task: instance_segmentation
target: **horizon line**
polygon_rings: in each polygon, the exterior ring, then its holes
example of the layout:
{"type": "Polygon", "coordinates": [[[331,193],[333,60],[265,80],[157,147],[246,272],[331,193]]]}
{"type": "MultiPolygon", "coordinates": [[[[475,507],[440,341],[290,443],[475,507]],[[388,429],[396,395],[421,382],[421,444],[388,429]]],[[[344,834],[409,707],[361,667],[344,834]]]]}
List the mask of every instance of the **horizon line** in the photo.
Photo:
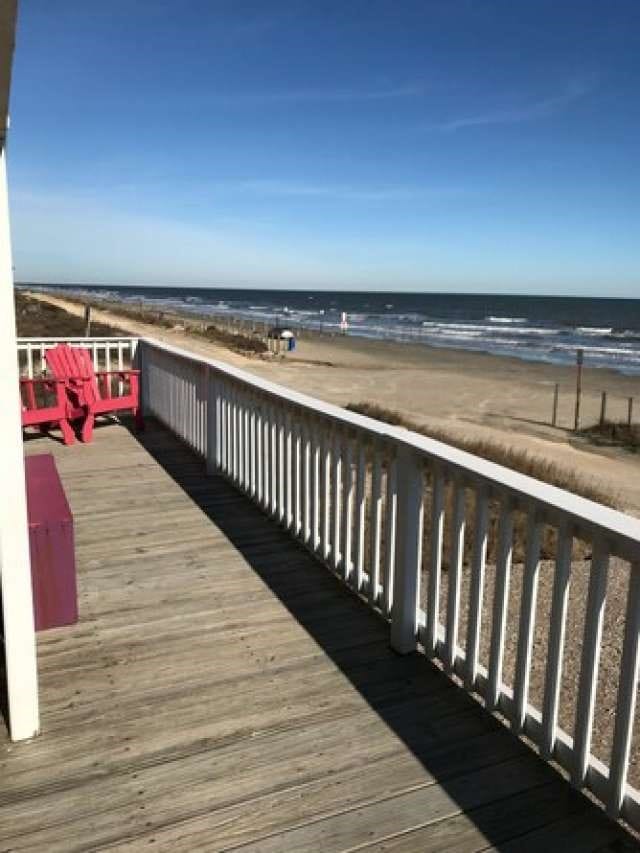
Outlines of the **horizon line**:
{"type": "Polygon", "coordinates": [[[377,294],[395,296],[414,295],[493,297],[502,297],[518,299],[544,298],[549,299],[585,299],[606,301],[621,300],[640,302],[640,297],[622,296],[597,296],[581,294],[523,293],[519,294],[483,291],[479,292],[449,290],[445,291],[427,290],[370,290],[358,289],[352,290],[343,288],[336,290],[329,289],[320,291],[312,287],[307,288],[257,287],[246,286],[147,284],[102,284],[77,282],[71,283],[24,281],[14,280],[14,287],[40,287],[125,289],[144,288],[195,290],[208,290],[274,292],[329,294],[377,294]]]}

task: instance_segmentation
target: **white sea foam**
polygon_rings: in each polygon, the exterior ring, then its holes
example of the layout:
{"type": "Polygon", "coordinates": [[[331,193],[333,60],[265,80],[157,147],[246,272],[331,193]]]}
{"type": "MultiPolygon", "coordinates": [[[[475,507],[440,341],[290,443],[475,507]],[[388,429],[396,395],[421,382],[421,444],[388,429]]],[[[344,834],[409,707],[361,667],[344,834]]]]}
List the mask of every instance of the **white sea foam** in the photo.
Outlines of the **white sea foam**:
{"type": "Polygon", "coordinates": [[[502,328],[498,326],[484,324],[462,323],[450,323],[434,321],[423,321],[422,326],[430,329],[447,330],[458,331],[456,330],[486,332],[488,337],[495,337],[496,335],[509,334],[549,336],[554,336],[562,334],[562,330],[556,328],[536,327],[522,326],[502,328]]]}
{"type": "Polygon", "coordinates": [[[612,327],[586,327],[580,326],[575,328],[577,333],[586,335],[591,336],[607,336],[611,335],[613,331],[612,327]]]}

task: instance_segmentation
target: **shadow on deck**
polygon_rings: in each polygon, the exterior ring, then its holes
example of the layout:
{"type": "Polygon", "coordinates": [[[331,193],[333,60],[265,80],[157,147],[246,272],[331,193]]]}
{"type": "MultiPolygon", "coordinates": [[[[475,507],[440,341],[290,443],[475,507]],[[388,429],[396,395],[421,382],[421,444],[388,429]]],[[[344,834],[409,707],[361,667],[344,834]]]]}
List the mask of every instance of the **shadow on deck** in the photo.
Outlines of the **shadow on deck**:
{"type": "Polygon", "coordinates": [[[99,430],[92,446],[66,449],[41,440],[30,444],[27,452],[54,452],[75,514],[82,617],[78,628],[44,633],[38,641],[42,673],[43,735],[35,743],[3,748],[0,766],[0,849],[40,850],[139,849],[294,851],[478,851],[572,851],[637,849],[633,841],[419,654],[400,658],[388,649],[388,627],[278,527],[220,477],[206,478],[203,463],[162,428],[153,425],[139,438],[114,425],[99,430]]]}

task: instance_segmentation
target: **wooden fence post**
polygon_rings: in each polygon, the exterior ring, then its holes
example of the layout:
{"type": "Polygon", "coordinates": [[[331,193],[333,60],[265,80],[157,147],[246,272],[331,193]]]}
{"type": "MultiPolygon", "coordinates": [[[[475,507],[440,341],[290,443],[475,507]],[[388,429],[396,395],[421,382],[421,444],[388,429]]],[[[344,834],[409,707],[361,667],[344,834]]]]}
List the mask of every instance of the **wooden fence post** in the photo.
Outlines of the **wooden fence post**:
{"type": "Polygon", "coordinates": [[[554,392],[552,414],[552,426],[557,427],[558,402],[559,392],[559,384],[555,382],[554,392]]]}
{"type": "Polygon", "coordinates": [[[600,422],[600,427],[604,426],[606,419],[607,396],[607,392],[603,390],[601,397],[600,422]]]}
{"type": "Polygon", "coordinates": [[[416,650],[417,639],[417,615],[422,548],[423,520],[423,494],[424,486],[421,459],[417,457],[407,448],[400,447],[397,457],[397,475],[398,491],[396,553],[393,600],[391,619],[391,646],[397,653],[406,654],[416,650]]]}
{"type": "Polygon", "coordinates": [[[575,415],[574,420],[574,431],[578,432],[580,424],[580,411],[582,388],[582,375],[584,355],[584,349],[578,349],[576,360],[577,366],[576,389],[575,415]]]}
{"type": "Polygon", "coordinates": [[[632,425],[633,413],[633,397],[628,397],[628,409],[627,424],[630,429],[632,425]]]}

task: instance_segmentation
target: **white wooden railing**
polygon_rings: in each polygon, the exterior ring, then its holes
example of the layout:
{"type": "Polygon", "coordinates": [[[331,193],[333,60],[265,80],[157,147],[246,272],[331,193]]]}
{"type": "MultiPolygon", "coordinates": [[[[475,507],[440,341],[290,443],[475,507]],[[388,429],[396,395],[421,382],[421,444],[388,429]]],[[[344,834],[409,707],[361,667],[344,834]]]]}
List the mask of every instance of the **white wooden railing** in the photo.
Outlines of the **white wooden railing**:
{"type": "Polygon", "coordinates": [[[613,815],[640,829],[640,795],[628,782],[639,664],[640,610],[640,521],[613,510],[426,437],[345,410],[253,376],[241,370],[149,339],[139,340],[136,360],[142,371],[143,406],[206,460],[208,472],[222,474],[343,580],[345,584],[390,620],[390,643],[399,653],[420,652],[437,661],[459,685],[506,719],[514,731],[531,739],[544,757],[560,764],[577,787],[589,789],[613,815]],[[630,579],[621,618],[624,634],[616,680],[615,719],[607,763],[591,755],[594,720],[599,712],[597,688],[609,575],[625,571],[630,579]],[[579,604],[583,624],[572,734],[559,727],[563,711],[563,654],[572,637],[566,636],[570,588],[579,571],[587,573],[587,599],[579,604]],[[520,605],[515,618],[516,652],[510,680],[504,674],[513,555],[519,537],[523,559],[520,605]],[[552,602],[542,624],[536,604],[544,532],[552,531],[553,553],[545,564],[553,575],[552,602]],[[536,629],[548,638],[543,680],[535,708],[530,687],[536,629]],[[571,551],[578,540],[591,551],[591,560],[576,564],[571,551]],[[488,571],[494,576],[493,595],[486,595],[488,571]],[[514,525],[525,513],[526,524],[514,525]]]}
{"type": "Polygon", "coordinates": [[[610,814],[640,827],[640,796],[626,783],[634,722],[639,656],[640,610],[640,521],[428,438],[347,411],[252,376],[241,370],[145,339],[140,344],[145,407],[205,459],[210,471],[222,473],[391,621],[391,645],[402,654],[419,649],[436,660],[470,692],[480,696],[488,708],[506,715],[514,731],[532,739],[546,758],[555,760],[570,774],[576,786],[589,788],[607,807],[610,814]],[[590,754],[608,573],[612,556],[631,565],[613,739],[609,767],[590,754]],[[574,536],[591,544],[592,550],[573,735],[566,734],[558,725],[563,654],[574,536]],[[542,532],[545,524],[557,531],[552,606],[547,627],[548,646],[542,707],[539,711],[528,701],[542,532]],[[516,512],[527,513],[526,547],[513,684],[503,683],[503,663],[516,512]],[[468,521],[465,497],[470,491],[475,496],[474,531],[464,648],[459,637],[465,528],[468,521]],[[493,601],[489,609],[483,605],[490,508],[499,505],[493,601]],[[452,490],[447,581],[446,620],[440,620],[446,489],[452,490]],[[488,666],[480,663],[480,631],[485,619],[492,626],[488,666]],[[431,506],[423,567],[424,504],[431,506]],[[422,610],[420,584],[424,575],[427,589],[422,610]]]}
{"type": "Polygon", "coordinates": [[[92,353],[94,369],[113,370],[129,367],[133,364],[137,345],[137,338],[129,337],[21,337],[17,342],[19,371],[21,375],[29,378],[46,373],[45,351],[61,343],[65,343],[71,346],[84,347],[92,353]]]}

